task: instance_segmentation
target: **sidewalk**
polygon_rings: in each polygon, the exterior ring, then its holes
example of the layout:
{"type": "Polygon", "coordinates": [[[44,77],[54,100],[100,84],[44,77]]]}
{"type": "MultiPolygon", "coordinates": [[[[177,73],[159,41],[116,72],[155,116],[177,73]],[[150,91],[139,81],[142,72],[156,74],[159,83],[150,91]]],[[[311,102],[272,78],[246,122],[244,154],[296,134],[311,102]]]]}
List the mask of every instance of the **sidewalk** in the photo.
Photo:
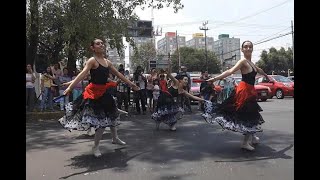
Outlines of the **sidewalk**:
{"type": "Polygon", "coordinates": [[[65,112],[63,111],[55,110],[57,111],[51,112],[36,112],[38,111],[30,112],[26,112],[26,121],[34,120],[38,120],[40,119],[42,120],[57,119],[57,120],[63,116],[65,112]]]}

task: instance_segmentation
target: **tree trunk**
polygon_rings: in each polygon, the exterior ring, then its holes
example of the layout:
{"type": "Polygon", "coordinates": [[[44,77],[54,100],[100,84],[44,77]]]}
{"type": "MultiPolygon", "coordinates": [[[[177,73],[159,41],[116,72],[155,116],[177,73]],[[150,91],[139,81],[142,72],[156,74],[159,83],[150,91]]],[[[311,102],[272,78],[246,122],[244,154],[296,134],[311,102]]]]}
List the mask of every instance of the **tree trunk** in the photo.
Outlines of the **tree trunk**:
{"type": "Polygon", "coordinates": [[[68,56],[68,58],[67,67],[70,72],[72,72],[76,70],[76,56],[77,58],[76,53],[77,53],[76,46],[76,39],[75,35],[71,35],[69,43],[68,56]]]}
{"type": "Polygon", "coordinates": [[[29,40],[30,40],[28,49],[27,63],[32,65],[34,64],[37,52],[38,45],[39,27],[39,9],[38,11],[39,5],[38,0],[30,0],[30,18],[31,22],[30,29],[30,33],[29,40]]]}

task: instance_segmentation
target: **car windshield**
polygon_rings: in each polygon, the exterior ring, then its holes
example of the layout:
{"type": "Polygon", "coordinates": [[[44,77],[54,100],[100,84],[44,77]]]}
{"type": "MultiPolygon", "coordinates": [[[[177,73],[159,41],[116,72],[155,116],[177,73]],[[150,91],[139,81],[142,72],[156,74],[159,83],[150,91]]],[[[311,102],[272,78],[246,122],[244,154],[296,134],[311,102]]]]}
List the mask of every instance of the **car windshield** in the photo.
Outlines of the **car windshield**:
{"type": "Polygon", "coordinates": [[[273,76],[274,79],[278,82],[284,82],[288,83],[289,82],[293,82],[291,80],[286,77],[282,76],[273,76]]]}
{"type": "Polygon", "coordinates": [[[200,87],[201,83],[199,82],[191,82],[191,87],[200,87]]]}

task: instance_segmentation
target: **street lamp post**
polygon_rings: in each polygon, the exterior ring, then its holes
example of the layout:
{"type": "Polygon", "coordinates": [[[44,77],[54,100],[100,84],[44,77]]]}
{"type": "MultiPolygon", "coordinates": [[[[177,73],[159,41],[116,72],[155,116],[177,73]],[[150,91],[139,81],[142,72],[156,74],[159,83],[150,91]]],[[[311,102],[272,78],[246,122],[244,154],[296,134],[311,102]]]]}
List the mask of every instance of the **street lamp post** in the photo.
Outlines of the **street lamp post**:
{"type": "Polygon", "coordinates": [[[205,34],[205,53],[206,65],[206,69],[208,72],[208,65],[207,50],[206,35],[206,31],[209,30],[208,27],[205,26],[209,23],[208,22],[207,20],[206,22],[204,22],[202,27],[199,27],[200,30],[204,30],[205,34]]]}

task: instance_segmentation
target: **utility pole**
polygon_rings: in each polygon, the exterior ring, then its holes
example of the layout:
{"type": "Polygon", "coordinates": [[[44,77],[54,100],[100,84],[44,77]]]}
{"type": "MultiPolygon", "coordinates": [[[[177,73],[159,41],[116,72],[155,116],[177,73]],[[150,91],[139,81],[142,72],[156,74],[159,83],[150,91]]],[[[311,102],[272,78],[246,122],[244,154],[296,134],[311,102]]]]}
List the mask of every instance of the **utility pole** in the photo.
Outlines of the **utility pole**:
{"type": "Polygon", "coordinates": [[[181,65],[180,54],[179,47],[178,38],[177,29],[176,31],[176,42],[178,57],[178,72],[180,72],[181,65]]]}
{"type": "Polygon", "coordinates": [[[294,66],[294,31],[293,22],[291,19],[291,27],[292,33],[291,31],[292,35],[292,45],[293,59],[293,68],[294,66]]]}
{"type": "Polygon", "coordinates": [[[206,69],[208,72],[208,65],[207,50],[206,35],[206,31],[209,30],[208,27],[205,26],[209,23],[208,22],[207,20],[206,22],[204,22],[202,27],[199,27],[200,30],[204,30],[205,34],[205,51],[206,65],[206,69]]]}

